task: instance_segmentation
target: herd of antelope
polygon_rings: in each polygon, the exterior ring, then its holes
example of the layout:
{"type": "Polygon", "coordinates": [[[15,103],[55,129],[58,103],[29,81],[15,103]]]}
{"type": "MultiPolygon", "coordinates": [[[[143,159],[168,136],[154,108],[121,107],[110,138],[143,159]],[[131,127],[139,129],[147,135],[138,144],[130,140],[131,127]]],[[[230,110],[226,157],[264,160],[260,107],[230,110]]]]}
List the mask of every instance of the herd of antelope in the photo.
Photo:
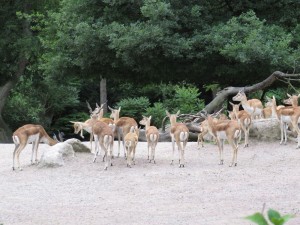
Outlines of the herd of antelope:
{"type": "MultiPolygon", "coordinates": [[[[209,133],[216,141],[219,151],[220,164],[224,163],[223,154],[223,146],[226,139],[231,146],[233,151],[232,160],[229,166],[237,166],[237,162],[238,144],[241,140],[242,132],[244,133],[244,147],[249,147],[249,130],[253,120],[264,118],[278,118],[281,132],[281,139],[280,144],[287,142],[287,133],[288,127],[297,133],[298,141],[297,148],[300,148],[300,131],[298,126],[298,122],[300,115],[300,107],[298,107],[298,99],[300,95],[288,95],[288,99],[284,100],[284,104],[291,106],[277,106],[275,97],[268,98],[264,108],[262,102],[257,99],[248,99],[243,91],[239,91],[231,100],[241,103],[237,104],[231,103],[233,110],[228,113],[229,119],[224,113],[217,118],[209,115],[200,125],[200,132],[198,138],[198,147],[203,144],[203,136],[209,133]],[[242,104],[243,110],[238,110],[242,104]]],[[[127,167],[131,167],[135,162],[135,156],[139,135],[138,123],[132,117],[119,117],[121,108],[115,109],[108,107],[111,112],[110,118],[103,118],[103,105],[97,105],[94,111],[88,104],[91,118],[83,122],[70,121],[74,126],[74,133],[79,134],[83,138],[83,129],[91,134],[90,139],[91,152],[94,152],[94,163],[102,149],[104,153],[103,160],[105,163],[105,170],[110,166],[112,166],[114,137],[117,136],[118,140],[118,151],[117,156],[120,157],[120,141],[123,143],[124,156],[127,160],[127,167]],[[95,147],[93,148],[93,139],[95,147]]],[[[32,150],[31,163],[34,164],[33,157],[35,152],[35,163],[38,163],[37,157],[38,147],[40,142],[46,143],[51,146],[59,142],[51,138],[46,132],[43,127],[39,125],[27,124],[17,129],[13,134],[13,140],[15,144],[15,148],[13,154],[13,171],[15,168],[15,158],[17,158],[18,168],[22,170],[19,160],[20,153],[28,143],[32,143],[32,150]]],[[[177,144],[179,155],[179,167],[185,167],[185,149],[189,136],[189,130],[185,124],[176,121],[180,111],[175,114],[170,114],[166,109],[166,114],[170,120],[170,133],[172,144],[172,153],[171,165],[174,161],[175,143],[177,144]]],[[[148,117],[144,116],[139,124],[145,126],[145,133],[148,146],[148,161],[155,163],[155,149],[160,135],[158,130],[155,126],[151,126],[151,116],[148,117]]]]}

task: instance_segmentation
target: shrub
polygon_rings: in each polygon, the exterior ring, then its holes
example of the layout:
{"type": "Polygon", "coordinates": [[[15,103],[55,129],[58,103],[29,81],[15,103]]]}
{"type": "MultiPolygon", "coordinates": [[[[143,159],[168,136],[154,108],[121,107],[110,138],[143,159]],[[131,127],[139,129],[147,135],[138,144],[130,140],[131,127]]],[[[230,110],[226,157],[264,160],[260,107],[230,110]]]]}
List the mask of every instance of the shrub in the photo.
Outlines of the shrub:
{"type": "Polygon", "coordinates": [[[149,99],[145,97],[138,97],[136,98],[131,98],[123,99],[119,102],[117,104],[118,107],[121,107],[121,115],[119,116],[127,116],[132,117],[138,121],[143,117],[141,115],[146,112],[146,110],[150,105],[149,99]]]}
{"type": "Polygon", "coordinates": [[[204,106],[204,101],[199,99],[198,96],[199,98],[200,93],[197,88],[191,85],[187,86],[176,86],[175,91],[173,98],[170,98],[164,101],[164,104],[166,108],[171,112],[169,113],[176,113],[179,109],[181,113],[195,113],[201,110],[205,105],[204,106]]]}
{"type": "Polygon", "coordinates": [[[165,108],[163,104],[159,102],[156,103],[155,102],[153,107],[151,107],[147,108],[146,111],[145,116],[152,116],[151,121],[151,125],[153,125],[157,127],[157,128],[161,127],[161,124],[163,119],[166,115],[165,112],[165,108]]]}

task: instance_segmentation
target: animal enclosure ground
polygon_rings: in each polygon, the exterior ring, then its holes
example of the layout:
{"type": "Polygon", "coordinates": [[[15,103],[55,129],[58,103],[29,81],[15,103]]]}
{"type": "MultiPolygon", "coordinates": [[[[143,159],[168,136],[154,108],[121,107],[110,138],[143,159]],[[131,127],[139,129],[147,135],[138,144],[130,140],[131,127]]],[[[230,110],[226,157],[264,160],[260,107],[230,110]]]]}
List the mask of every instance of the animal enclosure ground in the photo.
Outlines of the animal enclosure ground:
{"type": "MultiPolygon", "coordinates": [[[[171,143],[164,142],[157,145],[156,158],[156,164],[149,164],[146,159],[147,155],[146,143],[142,142],[138,143],[136,157],[136,164],[131,168],[126,168],[126,162],[123,157],[114,159],[114,167],[108,167],[108,171],[103,171],[104,165],[99,156],[96,163],[92,163],[93,155],[86,153],[77,153],[77,157],[65,158],[65,167],[55,168],[40,168],[30,165],[31,145],[27,146],[21,154],[21,161],[24,171],[12,171],[12,153],[14,148],[13,144],[0,144],[0,224],[9,225],[21,224],[25,225],[30,224],[81,224],[95,225],[102,224],[108,225],[123,224],[129,225],[148,224],[182,225],[186,224],[209,225],[248,225],[253,224],[243,218],[262,209],[263,203],[266,203],[266,209],[271,208],[278,210],[281,214],[296,213],[297,217],[289,221],[286,225],[300,225],[300,219],[300,150],[296,149],[296,144],[291,142],[284,146],[280,146],[278,141],[274,142],[256,142],[251,138],[249,148],[240,147],[238,154],[238,167],[228,168],[231,158],[231,149],[227,143],[224,148],[225,152],[224,165],[218,165],[218,154],[216,145],[206,143],[204,148],[198,150],[196,142],[188,142],[186,150],[186,163],[185,168],[179,168],[177,163],[171,166],[171,143]]],[[[39,156],[45,151],[52,150],[48,145],[40,144],[39,156]]],[[[115,141],[114,152],[117,153],[117,145],[115,141]]],[[[178,151],[175,155],[177,161],[178,151]]]]}

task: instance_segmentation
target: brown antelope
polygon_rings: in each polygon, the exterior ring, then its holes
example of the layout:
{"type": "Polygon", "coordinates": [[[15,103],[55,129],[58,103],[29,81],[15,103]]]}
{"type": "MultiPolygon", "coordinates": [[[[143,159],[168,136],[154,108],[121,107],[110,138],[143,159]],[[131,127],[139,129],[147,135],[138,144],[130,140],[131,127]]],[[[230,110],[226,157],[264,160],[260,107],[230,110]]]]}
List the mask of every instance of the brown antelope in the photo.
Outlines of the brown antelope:
{"type": "MultiPolygon", "coordinates": [[[[244,133],[245,138],[244,147],[248,147],[249,145],[249,134],[251,123],[251,117],[245,110],[241,110],[240,112],[239,108],[241,103],[239,104],[234,104],[230,102],[228,102],[232,105],[233,109],[232,111],[234,115],[235,119],[236,120],[238,121],[244,133]]],[[[240,137],[241,139],[241,134],[240,137]]]]}
{"type": "Polygon", "coordinates": [[[115,125],[112,124],[110,125],[100,121],[99,121],[94,124],[92,128],[92,132],[95,142],[95,151],[94,158],[93,162],[95,162],[98,154],[101,149],[103,149],[104,153],[103,162],[105,158],[105,166],[104,170],[107,170],[108,166],[109,165],[113,166],[112,165],[113,147],[114,139],[114,131],[115,125]]]}
{"type": "Polygon", "coordinates": [[[34,151],[35,153],[35,162],[38,163],[37,157],[38,151],[39,143],[45,143],[51,146],[56,145],[57,141],[49,137],[49,136],[41,125],[28,124],[19,128],[13,133],[12,138],[15,145],[15,148],[13,154],[13,171],[15,168],[15,158],[17,158],[17,161],[19,170],[22,170],[20,163],[19,158],[21,151],[25,148],[28,143],[32,143],[32,147],[31,164],[34,164],[33,159],[34,151]]]}
{"type": "Polygon", "coordinates": [[[300,96],[300,94],[298,95],[291,95],[287,94],[287,95],[289,98],[284,100],[284,102],[283,100],[284,104],[291,105],[293,107],[298,107],[298,100],[300,96]]]}
{"type": "Polygon", "coordinates": [[[215,137],[219,149],[219,153],[220,161],[219,165],[222,165],[224,161],[223,156],[223,152],[224,142],[227,138],[229,144],[232,146],[233,152],[232,162],[231,162],[230,166],[237,166],[237,160],[238,144],[237,142],[241,133],[240,126],[238,122],[234,120],[221,120],[217,122],[214,122],[212,117],[208,116],[207,120],[208,122],[208,126],[209,132],[215,137]]]}
{"type": "Polygon", "coordinates": [[[88,102],[87,102],[89,110],[91,114],[91,115],[95,115],[97,116],[97,120],[108,124],[109,126],[109,124],[113,124],[114,122],[111,118],[107,118],[103,117],[103,108],[104,104],[105,104],[107,103],[103,103],[100,107],[96,102],[96,107],[93,111],[89,104],[88,102]]]}
{"type": "Polygon", "coordinates": [[[287,140],[287,132],[288,124],[290,124],[297,134],[298,144],[297,143],[297,148],[299,148],[300,146],[300,131],[298,126],[298,122],[300,115],[300,108],[298,107],[285,107],[278,109],[277,110],[276,100],[274,96],[271,100],[272,108],[272,113],[275,114],[279,121],[280,122],[281,138],[280,144],[282,144],[282,143],[286,144],[287,140]]]}
{"type": "Polygon", "coordinates": [[[185,158],[184,156],[186,144],[187,144],[189,135],[189,130],[185,124],[176,122],[177,117],[180,113],[180,109],[176,114],[170,114],[166,109],[166,115],[169,117],[171,126],[170,129],[170,134],[172,142],[172,148],[173,152],[172,156],[171,165],[173,165],[174,157],[175,145],[175,141],[176,143],[178,148],[179,156],[179,166],[180,168],[185,166],[185,158]]]}
{"type": "Polygon", "coordinates": [[[148,155],[149,164],[153,160],[154,164],[155,162],[155,150],[157,143],[159,139],[159,133],[158,129],[154,126],[150,126],[151,119],[151,115],[150,117],[143,116],[143,119],[138,123],[145,126],[145,133],[147,141],[148,155]],[[149,150],[151,147],[151,155],[149,154],[149,150]]]}
{"type": "Polygon", "coordinates": [[[233,101],[237,101],[241,102],[242,105],[244,110],[250,115],[251,115],[251,118],[254,119],[258,117],[259,118],[263,117],[262,116],[262,112],[263,108],[262,102],[258,99],[253,99],[247,100],[247,98],[244,92],[243,91],[239,91],[236,96],[235,95],[232,99],[233,101]]]}
{"type": "Polygon", "coordinates": [[[124,157],[126,157],[125,148],[124,138],[129,131],[130,131],[131,127],[136,127],[138,126],[136,121],[132,118],[128,117],[119,117],[120,111],[121,111],[121,107],[118,108],[120,109],[112,109],[112,108],[108,106],[108,107],[111,111],[110,119],[111,118],[113,118],[114,122],[114,123],[116,126],[116,128],[118,136],[118,158],[120,155],[120,144],[121,138],[122,138],[124,154],[124,157]]]}
{"type": "Polygon", "coordinates": [[[92,115],[90,119],[89,119],[84,122],[79,122],[71,121],[69,122],[73,123],[74,131],[75,134],[78,134],[80,131],[80,135],[83,139],[84,138],[83,134],[83,130],[88,131],[86,132],[90,133],[90,140],[91,152],[93,151],[92,144],[93,139],[92,130],[93,125],[98,121],[96,115],[92,115]]]}
{"type": "MultiPolygon", "coordinates": [[[[198,141],[197,139],[198,149],[200,145],[201,142],[201,146],[204,147],[203,142],[204,144],[204,139],[203,137],[209,132],[208,129],[208,125],[207,120],[205,120],[201,122],[200,125],[199,130],[200,128],[200,133],[198,135],[198,141]]],[[[228,118],[225,114],[221,114],[219,117],[219,119],[215,118],[213,118],[214,122],[217,122],[219,120],[228,120],[228,118]]]]}
{"type": "Polygon", "coordinates": [[[127,153],[127,167],[131,167],[131,166],[132,161],[135,166],[135,158],[136,148],[138,141],[138,132],[139,134],[138,128],[137,126],[133,126],[129,129],[131,130],[126,134],[124,138],[125,142],[125,146],[127,153]]]}

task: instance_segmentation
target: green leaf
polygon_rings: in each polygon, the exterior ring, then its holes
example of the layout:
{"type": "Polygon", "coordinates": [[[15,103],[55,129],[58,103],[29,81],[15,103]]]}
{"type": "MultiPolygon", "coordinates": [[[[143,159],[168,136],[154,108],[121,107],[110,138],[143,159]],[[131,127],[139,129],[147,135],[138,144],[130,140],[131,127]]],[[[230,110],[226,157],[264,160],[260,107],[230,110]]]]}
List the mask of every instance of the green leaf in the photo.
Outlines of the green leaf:
{"type": "Polygon", "coordinates": [[[268,212],[268,217],[271,222],[276,225],[281,225],[282,223],[280,219],[281,219],[281,217],[279,213],[279,212],[276,211],[272,209],[269,209],[268,212]]]}
{"type": "Polygon", "coordinates": [[[259,225],[268,225],[267,221],[266,220],[262,214],[260,213],[256,213],[252,215],[245,218],[247,219],[253,222],[254,222],[259,225]]]}
{"type": "Polygon", "coordinates": [[[268,212],[268,216],[270,221],[275,225],[282,225],[290,219],[293,218],[293,215],[286,215],[282,217],[280,216],[279,212],[276,211],[272,209],[269,209],[268,212]]]}

